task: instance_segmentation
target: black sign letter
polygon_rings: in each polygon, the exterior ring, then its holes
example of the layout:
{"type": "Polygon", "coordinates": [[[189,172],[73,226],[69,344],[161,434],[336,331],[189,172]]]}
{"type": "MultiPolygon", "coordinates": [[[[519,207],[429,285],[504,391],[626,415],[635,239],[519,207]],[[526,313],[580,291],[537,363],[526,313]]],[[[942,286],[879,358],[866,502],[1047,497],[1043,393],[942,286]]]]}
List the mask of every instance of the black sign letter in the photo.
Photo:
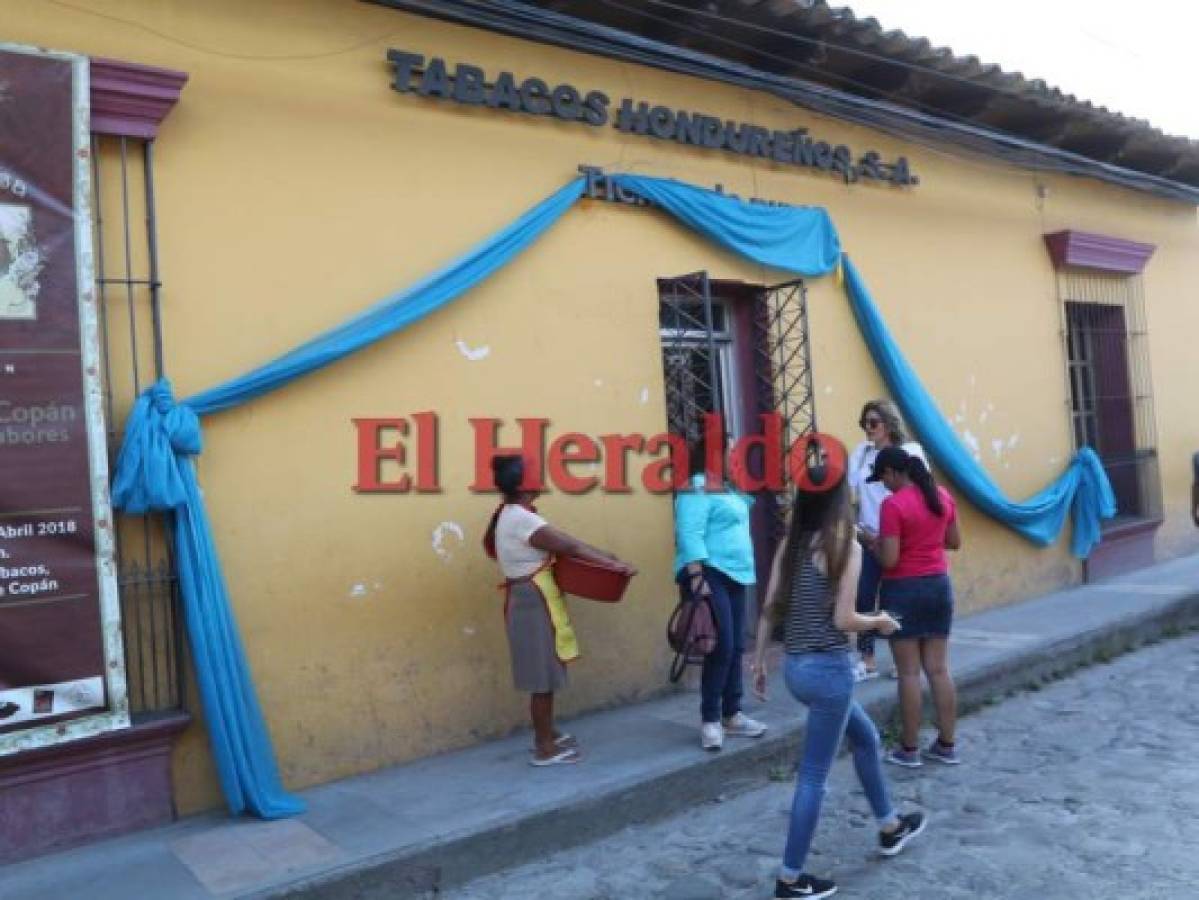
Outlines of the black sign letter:
{"type": "Polygon", "coordinates": [[[395,72],[392,86],[394,90],[401,92],[408,92],[411,88],[410,83],[413,69],[422,65],[425,59],[422,55],[409,53],[390,48],[386,57],[395,65],[395,72]]]}
{"type": "Polygon", "coordinates": [[[444,60],[440,58],[431,58],[424,72],[417,90],[422,96],[438,96],[448,100],[452,97],[452,87],[449,80],[444,60]]]}
{"type": "Polygon", "coordinates": [[[608,120],[608,106],[611,99],[601,91],[590,91],[583,100],[584,105],[583,118],[590,126],[603,126],[608,120]]]}
{"type": "Polygon", "coordinates": [[[615,125],[618,130],[646,135],[649,127],[648,118],[648,103],[640,102],[635,111],[630,98],[622,100],[615,125]]]}
{"type": "Polygon", "coordinates": [[[504,107],[515,112],[521,111],[521,100],[517,91],[513,75],[508,72],[501,72],[495,81],[491,92],[485,103],[492,108],[504,107]]]}
{"type": "Polygon", "coordinates": [[[551,94],[551,103],[554,116],[569,121],[573,121],[579,119],[581,115],[581,98],[579,92],[571,85],[564,84],[555,87],[551,94]]]}
{"type": "Polygon", "coordinates": [[[551,107],[548,98],[549,90],[548,85],[540,78],[533,77],[527,79],[521,84],[519,92],[522,106],[525,111],[532,114],[541,115],[549,114],[551,107]]]}
{"type": "Polygon", "coordinates": [[[455,68],[454,85],[454,99],[460,103],[470,105],[483,105],[485,93],[484,89],[485,79],[485,74],[483,70],[473,65],[460,64],[455,68]]]}
{"type": "Polygon", "coordinates": [[[654,136],[661,139],[671,139],[675,133],[675,122],[674,113],[668,108],[661,106],[656,106],[650,111],[649,118],[651,131],[654,136]]]}

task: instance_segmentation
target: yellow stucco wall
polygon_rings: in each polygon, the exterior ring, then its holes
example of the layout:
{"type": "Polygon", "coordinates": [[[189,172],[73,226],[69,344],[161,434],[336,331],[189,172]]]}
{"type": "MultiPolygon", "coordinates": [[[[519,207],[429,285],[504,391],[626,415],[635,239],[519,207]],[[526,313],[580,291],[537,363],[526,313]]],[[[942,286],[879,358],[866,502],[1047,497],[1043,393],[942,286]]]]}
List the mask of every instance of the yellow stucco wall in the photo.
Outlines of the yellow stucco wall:
{"type": "MultiPolygon", "coordinates": [[[[1192,398],[1197,233],[1194,208],[1079,179],[1040,175],[845,125],[758,94],[416,18],[364,3],[305,0],[203,3],[78,0],[76,8],[6,0],[0,38],[186,70],[192,77],[159,136],[156,163],[169,372],[181,397],[247,370],[448,261],[574,175],[578,163],[724,186],[741,194],[827,207],[900,343],[949,417],[976,439],[988,470],[1013,497],[1031,494],[1059,472],[1071,450],[1055,281],[1040,235],[1066,227],[1109,233],[1159,245],[1145,279],[1167,520],[1159,535],[1159,556],[1199,550],[1186,510],[1190,454],[1199,444],[1192,398]],[[806,127],[831,141],[909,158],[922,183],[912,190],[841,183],[830,176],[578,125],[437,103],[390,91],[385,49],[391,46],[529,75],[773,127],[806,127]]],[[[656,433],[664,422],[655,278],[706,268],[713,277],[768,284],[786,277],[733,258],[655,213],[593,202],[581,204],[528,253],[476,291],[408,332],[243,408],[209,418],[200,470],[242,630],[287,784],[301,787],[472,742],[522,723],[525,700],[510,688],[495,569],[477,546],[494,498],[470,495],[471,416],[548,416],[556,431],[656,433]],[[423,409],[441,414],[441,496],[355,496],[355,416],[407,415],[423,409]],[[464,544],[447,532],[440,556],[432,535],[446,521],[462,527],[464,544]],[[470,362],[455,342],[490,353],[470,362]]],[[[545,497],[540,508],[555,523],[638,563],[642,573],[621,607],[574,603],[584,654],[560,703],[565,714],[646,695],[664,686],[663,621],[672,603],[670,501],[640,492],[627,496],[545,497]]],[[[1040,551],[963,506],[965,545],[954,570],[962,610],[971,611],[1076,581],[1081,571],[1062,545],[1040,551]]],[[[834,281],[809,285],[815,374],[821,426],[855,442],[858,407],[883,390],[834,281]]],[[[178,746],[176,776],[180,810],[191,811],[219,801],[202,730],[197,724],[178,746]]]]}

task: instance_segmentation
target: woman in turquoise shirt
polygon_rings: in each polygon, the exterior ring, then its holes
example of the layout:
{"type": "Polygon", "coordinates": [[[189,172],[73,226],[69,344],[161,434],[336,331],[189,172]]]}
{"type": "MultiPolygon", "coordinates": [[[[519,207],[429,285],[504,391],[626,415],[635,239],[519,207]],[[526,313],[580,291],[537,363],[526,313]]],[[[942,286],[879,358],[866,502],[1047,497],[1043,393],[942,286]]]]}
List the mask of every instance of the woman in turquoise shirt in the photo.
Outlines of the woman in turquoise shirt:
{"type": "Polygon", "coordinates": [[[725,485],[719,490],[708,490],[704,473],[707,447],[702,437],[691,450],[691,485],[677,494],[675,502],[675,529],[676,543],[675,574],[681,593],[709,598],[719,638],[715,650],[704,659],[701,683],[701,747],[712,752],[721,749],[724,736],[760,737],[767,727],[742,713],[742,658],[744,647],[746,589],[755,583],[755,565],[748,513],[754,499],[725,485]]]}

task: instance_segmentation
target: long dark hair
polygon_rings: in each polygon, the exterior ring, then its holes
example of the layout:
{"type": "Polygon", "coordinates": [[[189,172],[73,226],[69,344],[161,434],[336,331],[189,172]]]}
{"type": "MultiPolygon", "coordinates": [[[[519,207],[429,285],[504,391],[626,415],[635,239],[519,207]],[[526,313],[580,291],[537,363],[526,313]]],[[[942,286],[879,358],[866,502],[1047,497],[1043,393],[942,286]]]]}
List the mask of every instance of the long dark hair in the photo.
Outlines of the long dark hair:
{"type": "Polygon", "coordinates": [[[920,491],[927,507],[933,514],[939,517],[944,513],[944,507],[937,486],[931,473],[921,458],[910,454],[907,465],[907,474],[920,491]]]}
{"type": "Polygon", "coordinates": [[[830,602],[845,571],[851,553],[853,536],[853,517],[848,485],[843,471],[836,484],[824,490],[797,489],[790,516],[786,548],[774,610],[775,623],[784,621],[795,581],[802,567],[817,548],[823,550],[826,562],[826,574],[831,586],[830,602]]]}
{"type": "Polygon", "coordinates": [[[499,516],[505,505],[518,502],[521,494],[521,488],[524,478],[525,470],[523,457],[519,455],[498,455],[491,458],[491,466],[494,484],[502,492],[504,499],[493,512],[483,538],[483,547],[486,554],[493,559],[497,558],[495,539],[495,533],[499,516]]]}

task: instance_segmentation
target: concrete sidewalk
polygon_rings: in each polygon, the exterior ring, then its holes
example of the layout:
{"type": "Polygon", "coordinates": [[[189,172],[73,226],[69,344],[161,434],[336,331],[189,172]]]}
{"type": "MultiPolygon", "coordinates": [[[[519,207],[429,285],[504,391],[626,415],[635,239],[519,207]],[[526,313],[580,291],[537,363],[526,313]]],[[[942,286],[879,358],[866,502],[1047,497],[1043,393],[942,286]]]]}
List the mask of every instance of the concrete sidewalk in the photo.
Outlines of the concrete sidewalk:
{"type": "MultiPolygon", "coordinates": [[[[219,814],[196,816],[174,825],[0,868],[0,900],[70,897],[90,900],[260,898],[293,894],[306,897],[387,898],[430,895],[436,885],[450,885],[600,837],[632,823],[651,820],[760,782],[773,766],[792,763],[804,716],[779,683],[776,672],[769,703],[748,709],[772,728],[758,741],[728,741],[722,754],[705,754],[698,749],[697,698],[692,691],[630,707],[580,717],[568,725],[588,750],[584,764],[539,771],[528,766],[528,733],[305,791],[311,811],[301,818],[272,823],[230,819],[219,814]]],[[[1075,588],[958,620],[952,641],[953,665],[964,711],[1095,660],[1102,660],[1160,636],[1199,626],[1199,555],[1102,583],[1075,588]]],[[[859,697],[878,722],[891,717],[895,707],[895,682],[884,679],[859,686],[859,697]]]]}

